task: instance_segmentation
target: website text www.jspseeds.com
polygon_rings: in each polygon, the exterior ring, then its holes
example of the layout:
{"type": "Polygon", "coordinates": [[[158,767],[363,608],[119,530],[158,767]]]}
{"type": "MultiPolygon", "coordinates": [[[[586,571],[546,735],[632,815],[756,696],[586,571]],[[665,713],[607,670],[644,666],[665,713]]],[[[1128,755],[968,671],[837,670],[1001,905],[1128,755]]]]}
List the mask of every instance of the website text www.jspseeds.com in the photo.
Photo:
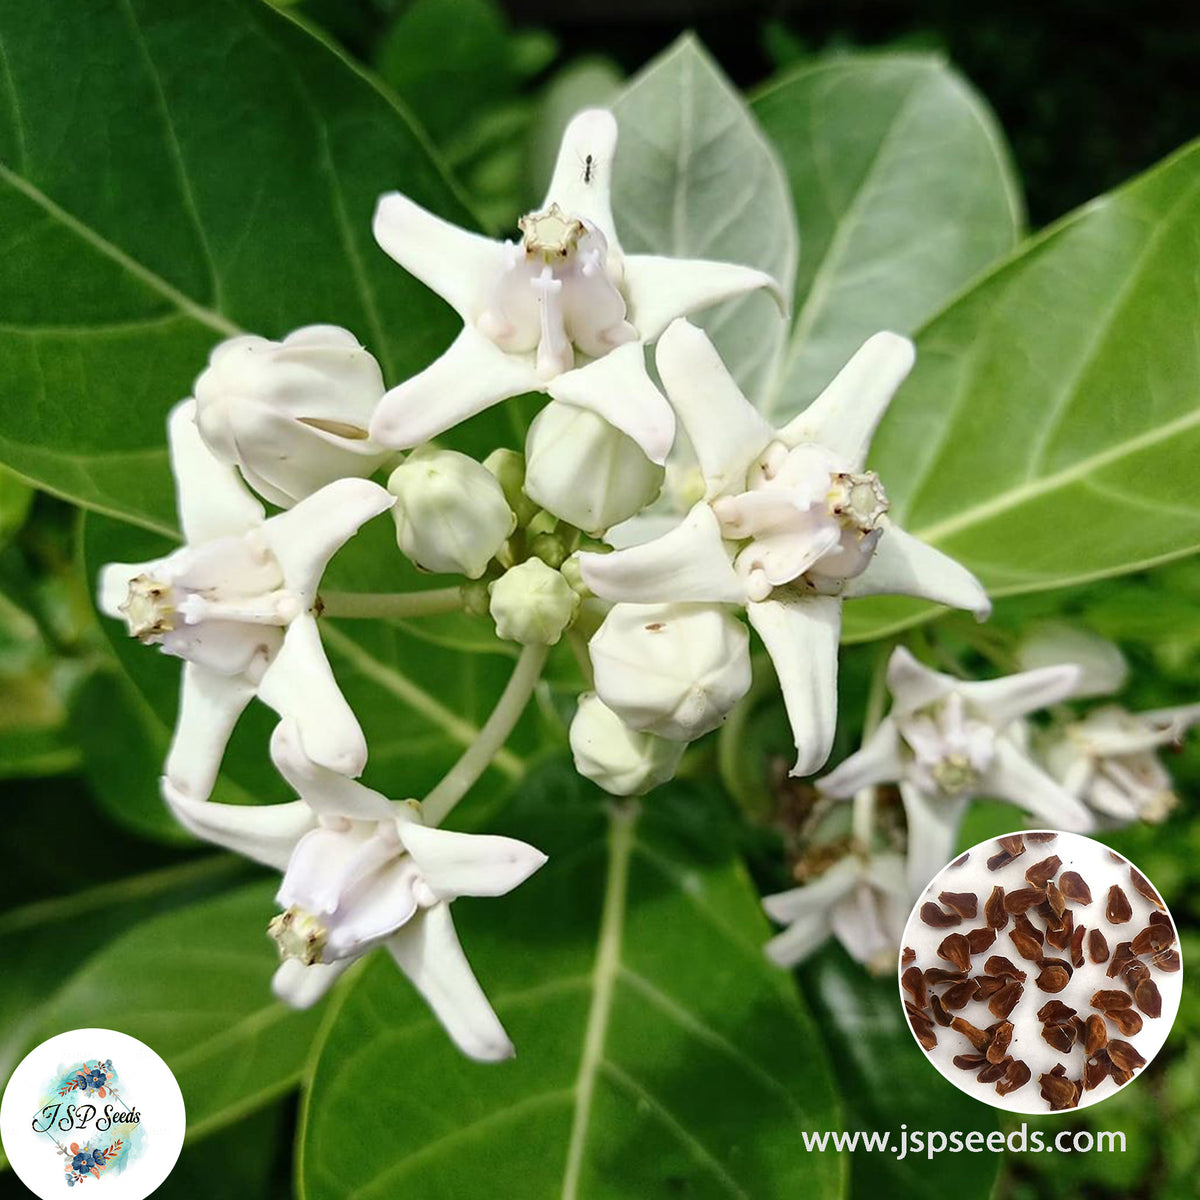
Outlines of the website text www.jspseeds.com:
{"type": "Polygon", "coordinates": [[[811,1152],[836,1151],[892,1153],[898,1161],[910,1156],[932,1158],[943,1153],[998,1153],[1004,1151],[1078,1153],[1098,1152],[1123,1153],[1126,1148],[1126,1137],[1123,1131],[1062,1130],[1051,1134],[1038,1130],[1029,1131],[1024,1125],[1008,1133],[997,1131],[952,1132],[912,1130],[902,1125],[897,1136],[891,1131],[806,1132],[802,1135],[805,1149],[811,1152]]]}

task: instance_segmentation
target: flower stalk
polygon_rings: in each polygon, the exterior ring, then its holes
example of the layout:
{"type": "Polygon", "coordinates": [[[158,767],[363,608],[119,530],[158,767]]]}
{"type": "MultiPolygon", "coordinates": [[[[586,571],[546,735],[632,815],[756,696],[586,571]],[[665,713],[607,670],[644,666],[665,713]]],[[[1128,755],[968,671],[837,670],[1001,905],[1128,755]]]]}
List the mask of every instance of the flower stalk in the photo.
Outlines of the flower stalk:
{"type": "Polygon", "coordinates": [[[322,616],[352,619],[404,619],[444,614],[463,610],[467,605],[463,587],[455,586],[408,593],[365,593],[338,591],[322,591],[319,598],[319,611],[322,616]]]}

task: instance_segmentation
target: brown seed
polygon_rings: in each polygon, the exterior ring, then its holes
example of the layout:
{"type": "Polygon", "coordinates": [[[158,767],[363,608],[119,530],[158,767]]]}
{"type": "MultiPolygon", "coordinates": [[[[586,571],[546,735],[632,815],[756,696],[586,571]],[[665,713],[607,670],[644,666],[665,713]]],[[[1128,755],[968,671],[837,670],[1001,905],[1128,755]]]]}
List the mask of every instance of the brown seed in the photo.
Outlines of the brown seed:
{"type": "Polygon", "coordinates": [[[975,984],[973,980],[967,980],[951,986],[942,993],[941,998],[943,1004],[947,1010],[954,1011],[961,1009],[974,998],[975,984]]]}
{"type": "Polygon", "coordinates": [[[1071,940],[1074,934],[1074,920],[1071,911],[1066,911],[1062,916],[1057,928],[1049,928],[1046,935],[1046,943],[1060,950],[1067,950],[1071,944],[1071,940]]]}
{"type": "Polygon", "coordinates": [[[1090,1014],[1086,1022],[1086,1032],[1084,1040],[1084,1047],[1086,1055],[1090,1058],[1106,1046],[1108,1039],[1104,1018],[1098,1014],[1090,1014]]]}
{"type": "Polygon", "coordinates": [[[1056,912],[1047,899],[1032,910],[1041,920],[1048,930],[1046,937],[1049,941],[1052,933],[1063,930],[1064,920],[1061,914],[1056,912]]]}
{"type": "Polygon", "coordinates": [[[1054,882],[1051,881],[1046,884],[1046,891],[1047,899],[1056,916],[1061,917],[1065,914],[1066,902],[1064,895],[1054,882]]]}
{"type": "Polygon", "coordinates": [[[996,1084],[996,1090],[999,1095],[1004,1096],[1023,1087],[1031,1079],[1031,1070],[1025,1062],[1018,1060],[1012,1060],[1007,1068],[1004,1078],[996,1084]]]}
{"type": "Polygon", "coordinates": [[[1111,1062],[1121,1071],[1135,1071],[1145,1065],[1146,1061],[1131,1043],[1122,1040],[1114,1039],[1109,1041],[1106,1049],[1111,1062]]]}
{"type": "Polygon", "coordinates": [[[926,1008],[928,997],[925,979],[920,969],[914,965],[904,970],[901,976],[901,986],[910,993],[916,1006],[922,1009],[926,1008]]]}
{"type": "Polygon", "coordinates": [[[1121,977],[1129,988],[1136,989],[1137,985],[1143,981],[1150,979],[1151,975],[1150,969],[1142,962],[1134,960],[1127,963],[1121,973],[1121,977]]]}
{"type": "Polygon", "coordinates": [[[1065,897],[1072,902],[1085,906],[1091,904],[1092,896],[1089,886],[1080,874],[1075,871],[1065,871],[1058,880],[1058,885],[1065,897]]]}
{"type": "Polygon", "coordinates": [[[1101,963],[1107,961],[1109,957],[1109,951],[1107,941],[1100,929],[1091,929],[1088,934],[1088,953],[1093,963],[1101,963]]]}
{"type": "Polygon", "coordinates": [[[963,1018],[957,1016],[952,1022],[951,1027],[966,1036],[976,1050],[981,1053],[985,1052],[990,1041],[990,1035],[979,1029],[963,1018]]]}
{"type": "Polygon", "coordinates": [[[995,1016],[1001,1018],[1007,1018],[1019,1002],[1023,993],[1023,985],[1016,981],[1010,981],[998,990],[990,999],[988,1003],[989,1011],[995,1016]]]}
{"type": "Polygon", "coordinates": [[[1167,914],[1159,912],[1150,913],[1149,923],[1153,925],[1162,925],[1174,932],[1174,927],[1170,918],[1167,914]]]}
{"type": "Polygon", "coordinates": [[[1124,924],[1132,918],[1132,907],[1124,891],[1117,885],[1113,885],[1109,888],[1106,910],[1106,917],[1110,924],[1124,924]]]}
{"type": "Polygon", "coordinates": [[[957,970],[953,971],[937,967],[930,967],[923,972],[927,984],[931,986],[939,985],[943,983],[953,983],[963,981],[967,976],[966,971],[957,970]]]}
{"type": "Polygon", "coordinates": [[[953,933],[944,938],[938,947],[938,953],[940,957],[948,961],[957,969],[965,971],[969,968],[971,959],[971,951],[967,937],[960,933],[953,933]]]}
{"type": "Polygon", "coordinates": [[[1140,1032],[1143,1026],[1143,1020],[1139,1013],[1131,1008],[1113,1009],[1106,1014],[1107,1019],[1115,1024],[1123,1036],[1130,1037],[1140,1032]]]}
{"type": "Polygon", "coordinates": [[[1052,1000],[1045,1003],[1038,1011],[1036,1015],[1039,1020],[1049,1023],[1062,1023],[1068,1021],[1077,1014],[1077,1010],[1058,1000],[1052,1000]]]}
{"type": "Polygon", "coordinates": [[[1042,956],[1043,946],[1031,936],[1021,931],[1014,930],[1009,933],[1010,939],[1019,955],[1023,958],[1032,961],[1042,956]]]}
{"type": "Polygon", "coordinates": [[[961,923],[962,918],[955,913],[947,913],[936,904],[932,902],[926,902],[920,908],[920,917],[923,923],[934,928],[947,928],[955,926],[961,923]]]}
{"type": "Polygon", "coordinates": [[[965,1054],[956,1056],[951,1060],[955,1066],[963,1070],[974,1071],[988,1064],[984,1055],[980,1054],[965,1054]]]}
{"type": "Polygon", "coordinates": [[[1034,938],[1040,946],[1044,941],[1044,934],[1042,930],[1036,926],[1026,914],[1019,914],[1014,919],[1014,927],[1024,933],[1034,938]]]}
{"type": "Polygon", "coordinates": [[[966,936],[972,955],[983,953],[992,946],[996,938],[996,931],[990,927],[984,926],[969,931],[966,936]]]}
{"type": "Polygon", "coordinates": [[[973,995],[973,999],[981,1001],[989,998],[1006,985],[1006,979],[984,975],[973,978],[977,988],[973,995]]]}
{"type": "Polygon", "coordinates": [[[1012,914],[1024,914],[1029,908],[1046,901],[1046,894],[1042,889],[1029,887],[1007,893],[1004,900],[1004,904],[1007,911],[1012,914]]]}
{"type": "Polygon", "coordinates": [[[1061,1111],[1075,1107],[1078,1102],[1078,1090],[1076,1085],[1062,1075],[1051,1072],[1040,1076],[1041,1094],[1053,1111],[1061,1111]]]}
{"type": "Polygon", "coordinates": [[[1082,1042],[1086,1037],[1086,1022],[1077,1015],[1070,1017],[1070,1022],[1075,1031],[1076,1039],[1082,1042]]]}
{"type": "Polygon", "coordinates": [[[1111,860],[1117,863],[1124,863],[1125,861],[1122,856],[1111,850],[1109,850],[1109,856],[1111,860]]]}
{"type": "Polygon", "coordinates": [[[1148,1016],[1152,1018],[1161,1017],[1162,1003],[1161,995],[1157,986],[1152,980],[1143,980],[1137,984],[1134,995],[1138,1007],[1148,1016]]]}
{"type": "Polygon", "coordinates": [[[1036,832],[1028,832],[1023,835],[1025,840],[1030,843],[1039,844],[1044,844],[1054,841],[1058,837],[1057,833],[1048,831],[1038,831],[1036,832]]]}
{"type": "Polygon", "coordinates": [[[1013,861],[1013,856],[1003,849],[997,853],[989,857],[986,864],[989,870],[996,871],[1001,869],[1013,861]]]}
{"type": "Polygon", "coordinates": [[[1025,873],[1026,880],[1033,887],[1044,888],[1049,881],[1054,878],[1061,866],[1061,859],[1056,855],[1052,855],[1030,866],[1025,873]]]}
{"type": "Polygon", "coordinates": [[[1110,1061],[1109,1066],[1109,1073],[1118,1086],[1123,1086],[1131,1080],[1134,1074],[1133,1070],[1129,1069],[1120,1068],[1110,1061]]]}
{"type": "Polygon", "coordinates": [[[999,1081],[1006,1073],[1012,1059],[1006,1056],[995,1063],[989,1062],[985,1067],[981,1069],[976,1077],[980,1083],[993,1083],[999,1081]]]}
{"type": "Polygon", "coordinates": [[[1103,989],[1095,992],[1090,999],[1090,1006],[1102,1012],[1107,1013],[1117,1009],[1131,1007],[1134,998],[1128,993],[1119,989],[1103,989]]]}
{"type": "Polygon", "coordinates": [[[936,994],[930,995],[930,1008],[933,1018],[939,1025],[948,1026],[951,1024],[952,1018],[945,1008],[940,998],[936,994]]]}
{"type": "Polygon", "coordinates": [[[1162,899],[1144,875],[1131,866],[1129,872],[1132,885],[1142,896],[1150,901],[1161,911],[1166,912],[1166,906],[1162,899]]]}
{"type": "Polygon", "coordinates": [[[978,912],[978,897],[972,892],[958,892],[942,891],[938,898],[941,904],[955,912],[961,917],[967,919],[974,919],[978,912]]]}
{"type": "Polygon", "coordinates": [[[1084,1079],[1084,1086],[1086,1090],[1092,1090],[1102,1082],[1108,1076],[1111,1065],[1106,1054],[1102,1049],[1100,1055],[1096,1059],[1091,1059],[1085,1064],[1084,1079]]]}
{"type": "Polygon", "coordinates": [[[994,1032],[986,1053],[987,1060],[993,1064],[999,1063],[1007,1058],[1007,1052],[1012,1040],[1014,1029],[1013,1024],[1005,1019],[994,1032]]]}
{"type": "Polygon", "coordinates": [[[907,966],[915,961],[916,953],[914,949],[910,947],[904,947],[901,956],[901,966],[907,966]]]}
{"type": "Polygon", "coordinates": [[[1075,1044],[1077,1035],[1073,1026],[1069,1024],[1045,1023],[1042,1028],[1042,1038],[1054,1049],[1061,1053],[1068,1054],[1075,1044]]]}
{"type": "Polygon", "coordinates": [[[1173,949],[1157,950],[1152,957],[1153,964],[1163,971],[1170,973],[1179,972],[1181,965],[1181,959],[1179,953],[1173,949]]]}
{"type": "Polygon", "coordinates": [[[938,1040],[932,1022],[925,1013],[906,1002],[905,1007],[907,1016],[911,1027],[920,1045],[926,1050],[931,1050],[937,1046],[938,1040]]]}
{"type": "Polygon", "coordinates": [[[1074,927],[1070,945],[1070,954],[1072,965],[1077,969],[1082,968],[1085,963],[1084,944],[1085,936],[1087,932],[1083,925],[1074,927]]]}
{"type": "Polygon", "coordinates": [[[1024,853],[1025,849],[1024,841],[1022,835],[1018,834],[1014,834],[999,838],[998,843],[1002,850],[1006,852],[1014,859],[1024,853]]]}
{"type": "Polygon", "coordinates": [[[1133,953],[1130,942],[1119,942],[1113,952],[1106,973],[1109,978],[1114,978],[1123,971],[1130,961],[1134,961],[1136,957],[1133,953]]]}
{"type": "Polygon", "coordinates": [[[1007,977],[1021,981],[1026,979],[1026,973],[1022,971],[1008,958],[1000,955],[992,955],[985,961],[985,970],[987,974],[994,976],[1007,977]]]}
{"type": "Polygon", "coordinates": [[[969,859],[969,852],[965,852],[953,861],[950,865],[951,868],[959,867],[965,864],[969,859]]]}
{"type": "Polygon", "coordinates": [[[991,928],[999,930],[1005,928],[1009,922],[1009,915],[1004,906],[1005,894],[1004,888],[997,885],[992,890],[991,894],[985,903],[984,910],[986,922],[991,928]]]}
{"type": "Polygon", "coordinates": [[[1050,993],[1058,993],[1066,987],[1070,979],[1070,975],[1067,968],[1057,965],[1053,965],[1043,969],[1037,978],[1036,983],[1040,990],[1050,993]]]}

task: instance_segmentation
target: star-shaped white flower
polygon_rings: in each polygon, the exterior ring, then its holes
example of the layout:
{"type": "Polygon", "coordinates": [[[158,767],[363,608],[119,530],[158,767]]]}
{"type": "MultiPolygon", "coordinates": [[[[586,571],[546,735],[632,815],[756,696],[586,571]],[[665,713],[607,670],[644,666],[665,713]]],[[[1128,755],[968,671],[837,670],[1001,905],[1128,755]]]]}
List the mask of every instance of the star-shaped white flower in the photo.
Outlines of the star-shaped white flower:
{"type": "Polygon", "coordinates": [[[862,789],[884,783],[898,783],[907,817],[909,882],[915,896],[952,857],[963,813],[971,797],[988,797],[1009,801],[1056,829],[1086,832],[1093,824],[1085,806],[1031,760],[1023,747],[1022,717],[1070,696],[1079,681],[1079,667],[1063,664],[985,681],[964,681],[926,668],[901,646],[889,660],[887,682],[894,701],[890,712],[859,750],[817,783],[822,792],[836,798],[849,798],[862,789]]]}
{"type": "Polygon", "coordinates": [[[765,945],[766,955],[782,967],[791,967],[811,955],[830,935],[837,937],[851,957],[873,971],[893,970],[910,908],[903,860],[896,854],[886,854],[865,858],[850,854],[811,883],[763,898],[764,909],[774,921],[788,926],[765,945]]]}
{"type": "Polygon", "coordinates": [[[350,775],[362,772],[368,752],[360,726],[336,683],[322,647],[315,617],[316,590],[328,560],[365,521],[389,509],[394,499],[380,486],[358,477],[337,480],[270,520],[232,467],[221,463],[202,441],[196,426],[194,400],[173,409],[167,427],[180,523],[186,544],[166,557],[137,564],[109,563],[100,574],[98,605],[106,615],[126,622],[130,635],[184,660],[179,716],[164,772],[177,791],[202,801],[211,793],[224,751],[238,717],[254,695],[282,715],[294,717],[308,754],[323,765],[350,775]]]}
{"type": "Polygon", "coordinates": [[[793,775],[814,773],[829,756],[836,720],[837,656],[843,599],[885,593],[909,594],[986,615],[991,607],[979,581],[957,562],[900,529],[886,517],[887,500],[876,474],[863,470],[870,439],[895,390],[913,366],[912,343],[892,333],[878,333],[863,346],[809,408],[780,430],[773,430],[743,396],[704,333],[681,319],[665,331],[655,352],[659,374],[696,453],[706,492],[675,529],[651,541],[612,553],[580,555],[583,580],[596,595],[609,600],[637,602],[717,602],[744,606],[772,659],[780,681],[798,753],[793,775]]]}
{"type": "Polygon", "coordinates": [[[379,244],[393,259],[446,300],[462,318],[465,327],[447,351],[427,369],[388,392],[375,412],[370,435],[382,445],[401,448],[418,445],[501,400],[529,392],[544,391],[557,400],[592,411],[634,439],[652,461],[662,464],[674,440],[674,414],[647,374],[643,348],[674,318],[761,287],[770,289],[782,307],[785,302],[778,283],[762,271],[735,264],[621,253],[611,211],[611,180],[618,128],[610,111],[595,109],[577,114],[564,133],[554,174],[542,209],[521,218],[521,242],[501,242],[466,231],[437,218],[398,192],[380,198],[373,228],[379,244]]]}
{"type": "Polygon", "coordinates": [[[1157,750],[1180,743],[1187,729],[1200,721],[1200,703],[1134,714],[1116,704],[1096,708],[1080,720],[1055,730],[1039,749],[1042,759],[1067,791],[1081,799],[1111,826],[1139,820],[1161,822],[1178,803],[1170,776],[1158,758],[1157,750]]]}
{"type": "Polygon", "coordinates": [[[164,779],[164,795],[177,818],[197,836],[285,872],[276,900],[285,910],[268,927],[284,958],[271,985],[279,999],[301,1009],[318,1001],[350,963],[383,943],[463,1052],[483,1062],[511,1058],[514,1048],[470,968],[455,931],[449,905],[459,896],[500,896],[512,890],[543,865],[547,857],[532,846],[511,838],[461,833],[425,826],[416,802],[396,802],[340,774],[314,764],[304,751],[295,724],[287,719],[278,726],[270,744],[273,762],[302,799],[282,805],[240,806],[193,800],[178,793],[164,779]]]}

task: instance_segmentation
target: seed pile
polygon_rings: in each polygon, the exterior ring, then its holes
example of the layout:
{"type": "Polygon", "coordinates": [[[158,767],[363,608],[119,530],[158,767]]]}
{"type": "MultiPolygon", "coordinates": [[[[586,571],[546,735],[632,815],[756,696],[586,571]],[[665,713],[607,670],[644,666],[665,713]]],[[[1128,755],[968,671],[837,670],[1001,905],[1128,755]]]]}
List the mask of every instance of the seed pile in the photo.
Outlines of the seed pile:
{"type": "Polygon", "coordinates": [[[1080,836],[1030,831],[983,844],[954,861],[925,892],[910,921],[899,966],[907,1018],[919,1043],[946,1074],[966,1091],[987,1098],[955,1073],[966,1073],[998,1098],[1029,1091],[998,1106],[1028,1111],[1072,1109],[1109,1079],[1106,1094],[1130,1081],[1162,1044],[1178,1004],[1180,960],[1173,923],[1153,886],[1122,857],[1080,836]],[[1144,1053],[1138,1048],[1147,1022],[1164,1024],[1144,1053]],[[1167,1006],[1160,983],[1174,976],[1167,1006]]]}

